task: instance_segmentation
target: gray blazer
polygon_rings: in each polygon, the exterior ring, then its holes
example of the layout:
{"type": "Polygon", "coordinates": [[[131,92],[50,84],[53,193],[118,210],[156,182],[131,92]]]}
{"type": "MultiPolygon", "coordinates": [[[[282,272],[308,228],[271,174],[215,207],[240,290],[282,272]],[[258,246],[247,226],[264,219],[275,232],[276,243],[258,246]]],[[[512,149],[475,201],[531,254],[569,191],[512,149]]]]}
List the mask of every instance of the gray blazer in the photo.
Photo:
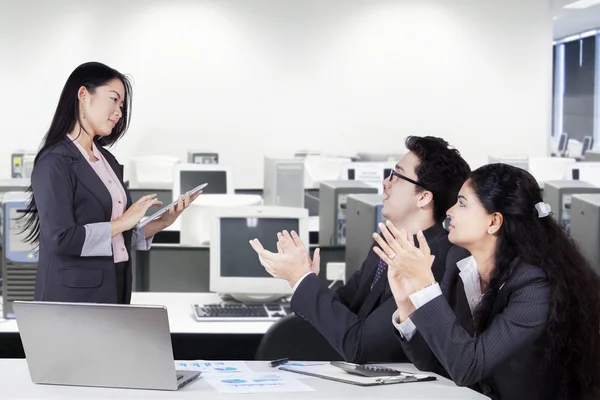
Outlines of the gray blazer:
{"type": "Polygon", "coordinates": [[[406,341],[397,333],[407,357],[421,370],[433,371],[447,375],[458,385],[470,387],[494,399],[543,399],[542,390],[551,390],[553,384],[539,374],[539,367],[542,363],[544,341],[551,301],[551,287],[544,272],[541,268],[524,263],[518,259],[513,262],[510,274],[500,289],[494,305],[488,326],[480,336],[474,335],[473,322],[463,286],[456,263],[470,255],[463,249],[454,246],[447,256],[447,268],[441,286],[443,294],[419,308],[410,317],[417,328],[417,332],[410,341],[406,341]]]}
{"type": "MultiPolygon", "coordinates": [[[[32,188],[40,223],[39,261],[34,300],[49,301],[117,303],[117,281],[112,251],[112,230],[110,224],[112,209],[112,200],[109,192],[99,177],[75,145],[65,136],[64,140],[49,148],[40,155],[32,173],[32,188]]],[[[130,303],[132,282],[131,265],[132,242],[144,241],[143,232],[128,231],[123,233],[126,249],[130,256],[125,269],[125,286],[127,291],[124,302],[130,303]]],[[[125,190],[127,198],[126,210],[133,201],[123,182],[123,166],[118,163],[112,154],[102,147],[97,146],[115,172],[125,190]]]]}

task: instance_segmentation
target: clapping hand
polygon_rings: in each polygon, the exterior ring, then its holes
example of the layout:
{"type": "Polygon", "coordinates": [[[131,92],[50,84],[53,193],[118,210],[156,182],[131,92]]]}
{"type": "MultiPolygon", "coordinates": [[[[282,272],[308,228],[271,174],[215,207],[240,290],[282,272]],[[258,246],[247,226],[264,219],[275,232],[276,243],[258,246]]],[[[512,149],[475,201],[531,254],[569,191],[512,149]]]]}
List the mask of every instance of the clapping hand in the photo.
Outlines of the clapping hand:
{"type": "Polygon", "coordinates": [[[317,248],[313,260],[311,260],[307,250],[302,242],[294,231],[291,236],[286,230],[281,233],[278,232],[277,253],[266,250],[258,239],[251,240],[250,244],[258,255],[261,263],[265,268],[269,274],[276,278],[287,280],[292,288],[298,280],[308,273],[313,272],[319,273],[319,253],[317,248]]]}
{"type": "Polygon", "coordinates": [[[388,220],[386,224],[379,224],[383,237],[377,234],[373,235],[379,246],[374,248],[375,253],[388,264],[388,276],[393,293],[397,302],[406,302],[409,295],[435,281],[431,268],[434,259],[423,233],[419,232],[417,236],[419,247],[415,246],[413,239],[403,228],[399,230],[388,220]]]}

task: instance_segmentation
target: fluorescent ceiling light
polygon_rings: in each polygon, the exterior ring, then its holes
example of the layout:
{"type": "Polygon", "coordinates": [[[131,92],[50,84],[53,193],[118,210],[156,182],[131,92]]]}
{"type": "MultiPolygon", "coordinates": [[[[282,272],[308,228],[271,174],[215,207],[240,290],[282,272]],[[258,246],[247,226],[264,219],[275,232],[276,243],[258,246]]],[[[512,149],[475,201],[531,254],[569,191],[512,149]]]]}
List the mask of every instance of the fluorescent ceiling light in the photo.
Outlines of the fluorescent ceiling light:
{"type": "Polygon", "coordinates": [[[566,9],[583,9],[594,6],[600,4],[600,0],[579,0],[572,3],[568,4],[563,7],[566,9]]]}

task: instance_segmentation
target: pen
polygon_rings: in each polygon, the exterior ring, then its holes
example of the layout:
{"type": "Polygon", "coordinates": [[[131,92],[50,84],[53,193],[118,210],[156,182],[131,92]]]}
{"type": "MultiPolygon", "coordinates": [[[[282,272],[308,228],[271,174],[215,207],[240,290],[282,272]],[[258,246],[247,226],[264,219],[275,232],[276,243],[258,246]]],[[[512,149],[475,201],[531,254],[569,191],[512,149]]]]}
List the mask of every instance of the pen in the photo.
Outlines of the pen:
{"type": "Polygon", "coordinates": [[[276,360],[270,361],[268,365],[271,367],[276,367],[284,364],[290,361],[289,360],[288,358],[282,358],[276,360]]]}

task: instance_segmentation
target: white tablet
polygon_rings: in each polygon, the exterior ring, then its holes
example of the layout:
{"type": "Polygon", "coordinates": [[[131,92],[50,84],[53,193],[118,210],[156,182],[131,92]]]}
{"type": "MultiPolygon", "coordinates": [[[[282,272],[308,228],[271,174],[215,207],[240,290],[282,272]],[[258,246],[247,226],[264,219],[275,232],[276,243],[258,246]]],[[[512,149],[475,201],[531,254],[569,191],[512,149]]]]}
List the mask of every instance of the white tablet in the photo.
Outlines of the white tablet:
{"type": "MultiPolygon", "coordinates": [[[[165,206],[158,211],[147,218],[139,222],[136,226],[138,228],[142,228],[150,222],[156,220],[168,211],[171,206],[176,206],[179,200],[176,200],[171,203],[165,206]]],[[[204,188],[209,184],[207,183],[203,183],[195,188],[188,193],[192,196],[204,188]]]]}

